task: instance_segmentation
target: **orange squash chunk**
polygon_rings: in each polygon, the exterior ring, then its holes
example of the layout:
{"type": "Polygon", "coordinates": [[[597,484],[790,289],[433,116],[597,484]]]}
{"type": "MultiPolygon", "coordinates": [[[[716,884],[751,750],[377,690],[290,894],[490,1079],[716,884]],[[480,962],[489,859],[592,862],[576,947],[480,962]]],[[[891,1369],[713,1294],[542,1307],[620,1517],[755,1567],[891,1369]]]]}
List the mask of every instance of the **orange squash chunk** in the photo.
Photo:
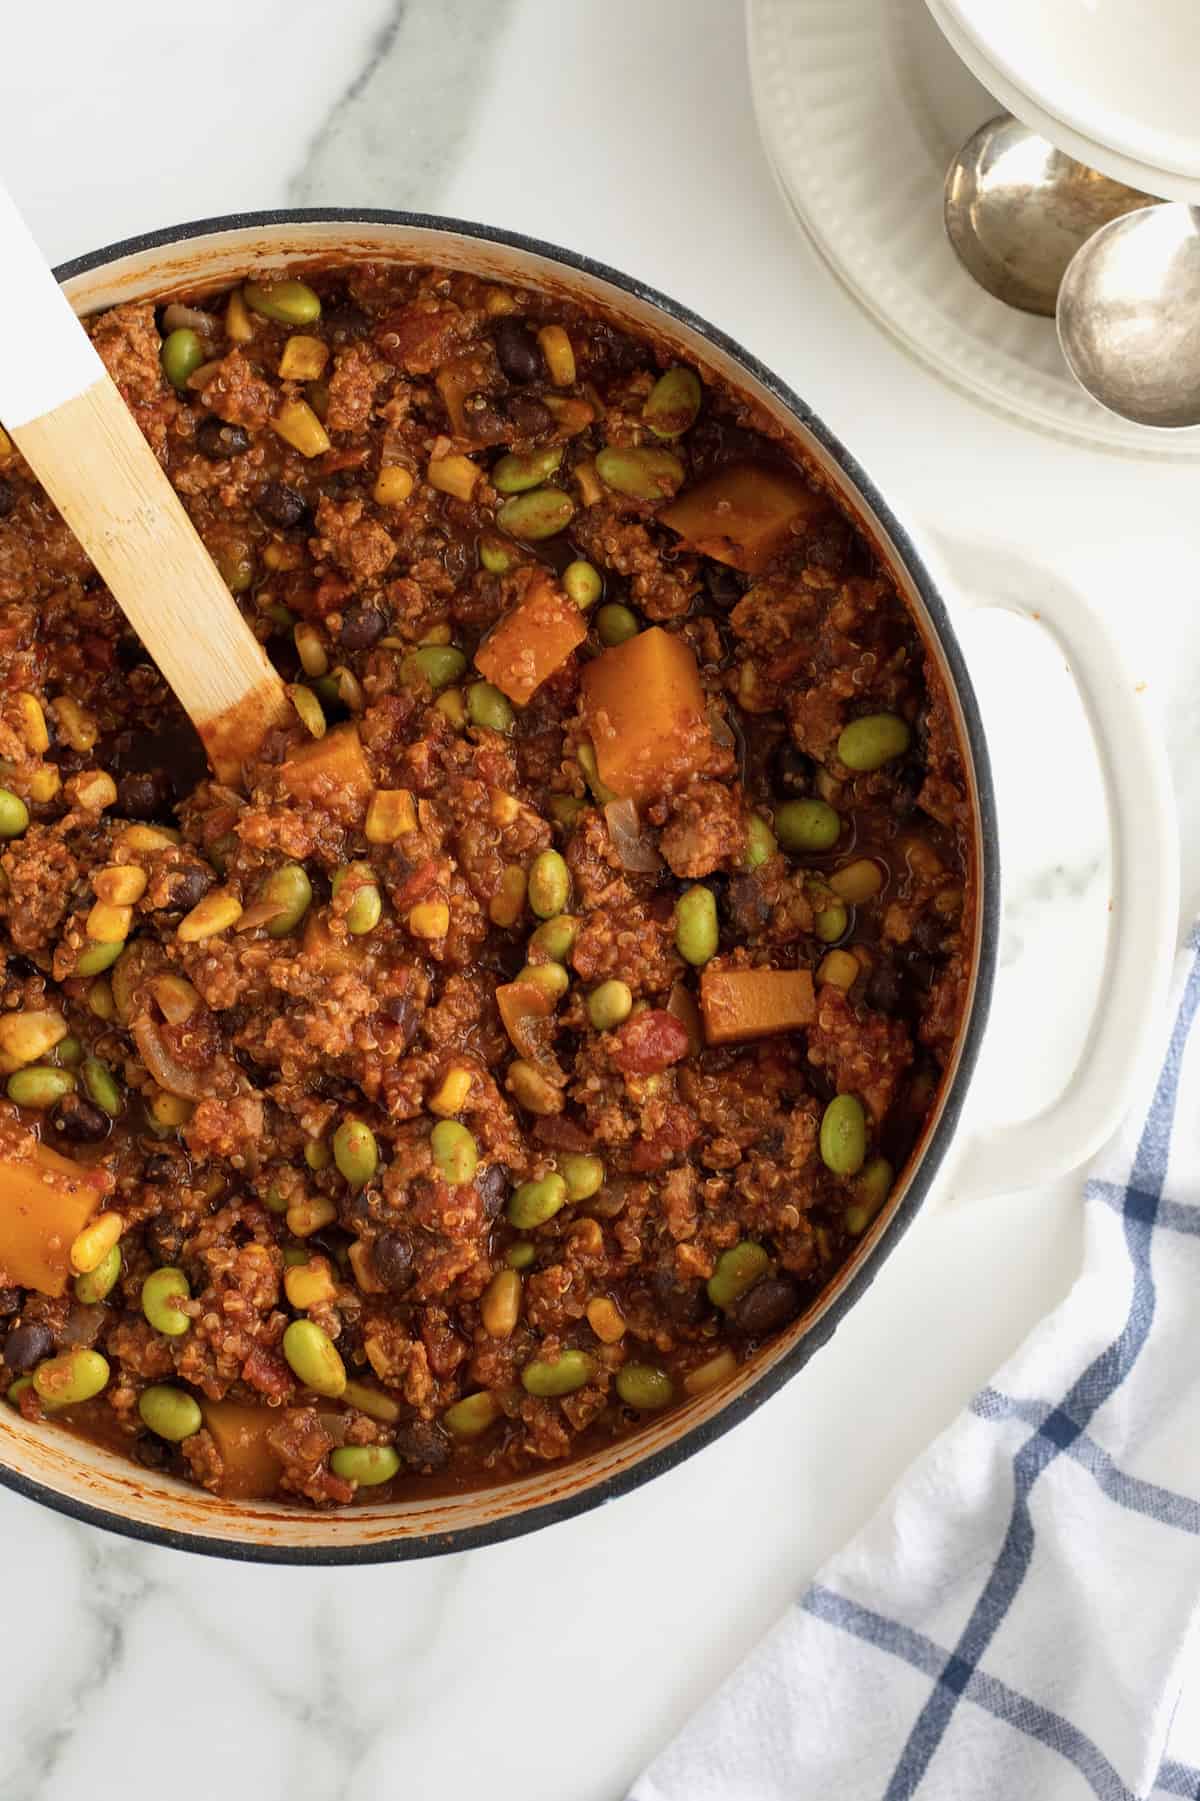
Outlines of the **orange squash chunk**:
{"type": "Polygon", "coordinates": [[[327,910],[311,909],[305,920],[303,946],[306,956],[320,964],[322,974],[330,978],[341,975],[361,973],[369,953],[367,938],[352,936],[338,938],[330,930],[327,910]]]}
{"type": "Polygon", "coordinates": [[[584,667],[582,682],[584,719],[594,747],[600,779],[620,796],[640,801],[650,800],[683,783],[706,764],[713,745],[705,711],[705,698],[694,653],[682,639],[654,626],[608,651],[584,667]]]}
{"type": "Polygon", "coordinates": [[[224,1470],[219,1489],[222,1497],[239,1500],[264,1498],[275,1494],[282,1472],[282,1461],[267,1441],[267,1432],[284,1417],[279,1409],[243,1403],[202,1399],[200,1404],[205,1424],[223,1460],[224,1470]]]}
{"type": "Polygon", "coordinates": [[[0,1283],[34,1289],[53,1298],[63,1296],[72,1273],[69,1261],[70,1245],[95,1213],[112,1185],[112,1178],[103,1170],[85,1168],[40,1143],[29,1160],[0,1160],[0,1283]]]}
{"type": "Polygon", "coordinates": [[[713,1045],[741,1042],[795,1030],[811,1023],[816,1014],[812,975],[809,970],[732,969],[702,972],[700,983],[700,1003],[707,1043],[713,1045]]]}
{"type": "Polygon", "coordinates": [[[531,982],[517,981],[497,987],[495,992],[498,1009],[510,1040],[520,1056],[547,1072],[561,1076],[561,1069],[551,1048],[554,1003],[544,989],[531,982]]]}
{"type": "Polygon", "coordinates": [[[320,804],[335,813],[347,823],[361,824],[373,790],[373,780],[354,724],[344,724],[305,744],[281,769],[281,778],[292,797],[302,803],[320,804]]]}
{"type": "Polygon", "coordinates": [[[765,465],[745,463],[729,465],[683,493],[659,515],[661,520],[681,536],[688,548],[751,574],[759,573],[786,541],[797,522],[809,526],[831,509],[831,501],[812,490],[797,472],[765,465]]]}
{"type": "Polygon", "coordinates": [[[541,684],[558,670],[587,636],[587,626],[578,606],[563,593],[548,573],[536,570],[521,600],[494,628],[476,654],[475,663],[481,674],[517,705],[526,705],[541,684]]]}

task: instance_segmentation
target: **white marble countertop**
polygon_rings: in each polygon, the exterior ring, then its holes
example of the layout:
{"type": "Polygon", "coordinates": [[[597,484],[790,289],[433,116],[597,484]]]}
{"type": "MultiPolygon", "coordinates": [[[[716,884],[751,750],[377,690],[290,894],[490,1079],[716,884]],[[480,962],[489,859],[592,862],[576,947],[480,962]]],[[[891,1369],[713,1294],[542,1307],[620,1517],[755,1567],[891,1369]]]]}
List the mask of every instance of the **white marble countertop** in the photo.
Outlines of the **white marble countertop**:
{"type": "MultiPolygon", "coordinates": [[[[1079,1183],[1068,1181],[962,1211],[928,1209],[829,1347],[772,1404],[685,1467],[614,1505],[529,1539],[423,1564],[325,1573],[235,1566],[145,1548],[78,1526],[0,1491],[7,1627],[0,1644],[0,1794],[8,1801],[86,1801],[118,1790],[105,1776],[136,1747],[124,1793],[184,1800],[327,1801],[487,1795],[497,1801],[616,1801],[630,1778],[1071,1281],[1078,1251],[1079,1183]]],[[[57,260],[138,230],[233,209],[316,202],[410,206],[518,228],[602,257],[681,297],[757,351],[823,413],[914,527],[986,535],[1071,575],[1111,624],[1168,735],[1185,838],[1200,843],[1195,576],[1200,527],[1195,471],[1070,448],[989,415],[922,372],[860,315],[790,225],[758,148],[735,0],[256,0],[212,0],[200,11],[113,0],[106,7],[20,8],[6,19],[0,82],[0,166],[46,250],[57,260]]],[[[1087,1030],[1107,920],[1107,854],[1094,765],[1062,659],[1020,621],[989,618],[964,630],[996,760],[1007,876],[1002,968],[977,1094],[996,1117],[1031,1111],[1062,1085],[1087,1030]]],[[[1196,904],[1200,867],[1185,849],[1184,907],[1196,904]]]]}

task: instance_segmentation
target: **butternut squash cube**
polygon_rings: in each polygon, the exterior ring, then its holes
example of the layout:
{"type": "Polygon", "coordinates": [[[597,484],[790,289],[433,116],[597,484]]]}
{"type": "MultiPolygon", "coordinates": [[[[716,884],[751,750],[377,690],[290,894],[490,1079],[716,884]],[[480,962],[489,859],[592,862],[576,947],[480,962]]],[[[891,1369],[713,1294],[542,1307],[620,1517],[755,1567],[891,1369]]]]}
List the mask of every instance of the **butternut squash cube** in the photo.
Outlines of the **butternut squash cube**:
{"type": "Polygon", "coordinates": [[[475,663],[481,674],[517,705],[526,705],[543,682],[560,668],[587,636],[587,625],[579,607],[564,594],[547,571],[536,570],[517,606],[498,622],[476,654],[475,663]]]}
{"type": "Polygon", "coordinates": [[[62,1296],[73,1273],[69,1256],[71,1244],[96,1212],[114,1183],[106,1171],[81,1166],[40,1143],[30,1159],[0,1161],[0,1283],[30,1288],[52,1297],[62,1296]]]}
{"type": "Polygon", "coordinates": [[[708,1045],[743,1042],[794,1030],[809,1025],[815,1016],[815,1000],[812,976],[810,970],[731,969],[705,970],[700,977],[700,1005],[708,1045]]]}
{"type": "Polygon", "coordinates": [[[282,781],[293,798],[302,803],[321,803],[349,824],[362,824],[373,789],[372,777],[354,724],[345,724],[306,744],[281,768],[282,781]]]}
{"type": "Polygon", "coordinates": [[[681,638],[654,626],[604,653],[585,667],[582,678],[583,714],[593,745],[601,781],[620,796],[646,802],[682,784],[706,764],[713,745],[705,710],[705,698],[694,653],[681,638]]]}
{"type": "Polygon", "coordinates": [[[832,509],[830,500],[810,488],[798,472],[762,464],[730,464],[681,494],[659,517],[681,536],[688,548],[751,574],[759,573],[784,544],[796,525],[810,526],[832,509]]]}
{"type": "Polygon", "coordinates": [[[243,1403],[202,1399],[200,1404],[205,1424],[224,1462],[224,1471],[218,1491],[222,1497],[239,1500],[265,1498],[275,1494],[282,1472],[282,1461],[266,1440],[268,1431],[284,1417],[278,1408],[243,1403]]]}

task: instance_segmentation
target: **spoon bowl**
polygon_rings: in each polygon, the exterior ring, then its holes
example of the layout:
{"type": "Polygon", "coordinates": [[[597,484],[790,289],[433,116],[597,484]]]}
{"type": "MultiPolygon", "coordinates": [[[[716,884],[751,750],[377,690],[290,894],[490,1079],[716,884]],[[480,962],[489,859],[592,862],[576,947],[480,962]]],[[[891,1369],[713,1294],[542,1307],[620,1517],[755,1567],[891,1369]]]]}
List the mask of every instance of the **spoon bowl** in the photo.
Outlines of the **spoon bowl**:
{"type": "Polygon", "coordinates": [[[1062,279],[1057,308],[1058,334],[1065,359],[1079,383],[1105,408],[1137,424],[1164,429],[1200,427],[1200,210],[1180,204],[1157,204],[1113,220],[1079,249],[1062,279]]]}

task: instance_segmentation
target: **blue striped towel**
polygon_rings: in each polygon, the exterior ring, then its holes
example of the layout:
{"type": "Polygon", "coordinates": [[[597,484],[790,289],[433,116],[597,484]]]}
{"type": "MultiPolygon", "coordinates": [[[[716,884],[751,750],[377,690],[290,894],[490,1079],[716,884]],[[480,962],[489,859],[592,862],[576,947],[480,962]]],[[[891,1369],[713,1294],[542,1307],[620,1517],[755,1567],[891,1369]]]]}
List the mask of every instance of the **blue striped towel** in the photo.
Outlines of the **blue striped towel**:
{"type": "Polygon", "coordinates": [[[1084,1269],[1067,1299],[909,1472],[868,1527],[824,1568],[810,1589],[633,1787],[630,1801],[907,1801],[1075,1801],[1199,1795],[1200,1707],[1200,1681],[1188,1678],[1188,1637],[1200,1611],[1200,1038],[1191,1032],[1200,999],[1200,928],[1177,968],[1170,1047],[1147,1114],[1104,1152],[1086,1185],[1084,1269]]]}

